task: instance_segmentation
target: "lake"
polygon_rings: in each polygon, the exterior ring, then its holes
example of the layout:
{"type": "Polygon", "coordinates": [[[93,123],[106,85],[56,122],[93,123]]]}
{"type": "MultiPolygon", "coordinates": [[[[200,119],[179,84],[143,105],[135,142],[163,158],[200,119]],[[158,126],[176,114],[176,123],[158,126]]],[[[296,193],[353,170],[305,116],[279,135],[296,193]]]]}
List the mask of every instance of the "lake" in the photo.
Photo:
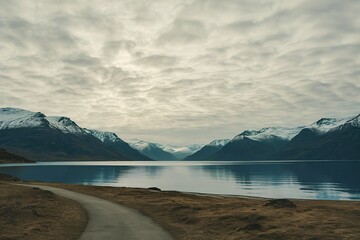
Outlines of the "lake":
{"type": "Polygon", "coordinates": [[[33,164],[5,164],[0,166],[0,173],[10,174],[25,180],[84,184],[88,185],[113,186],[140,187],[144,188],[156,186],[164,190],[175,190],[179,191],[250,196],[278,198],[323,199],[332,200],[360,200],[360,161],[281,161],[215,162],[204,161],[200,162],[173,161],[139,162],[102,162],[44,162],[33,164]]]}

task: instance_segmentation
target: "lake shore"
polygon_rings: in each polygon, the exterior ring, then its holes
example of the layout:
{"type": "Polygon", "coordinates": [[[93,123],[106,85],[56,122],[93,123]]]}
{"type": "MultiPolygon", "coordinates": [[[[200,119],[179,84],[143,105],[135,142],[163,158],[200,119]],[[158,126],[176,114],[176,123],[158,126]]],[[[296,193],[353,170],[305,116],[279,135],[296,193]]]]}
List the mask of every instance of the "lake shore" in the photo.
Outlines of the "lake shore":
{"type": "Polygon", "coordinates": [[[298,239],[356,239],[360,234],[360,202],[352,201],[296,200],[274,202],[268,199],[215,195],[194,194],[171,191],[157,191],[139,188],[105,187],[52,183],[43,183],[43,184],[62,188],[94,196],[131,207],[150,217],[156,222],[162,226],[176,239],[298,239]]]}
{"type": "Polygon", "coordinates": [[[354,201],[342,201],[308,200],[274,201],[263,198],[253,198],[229,196],[195,194],[170,191],[159,191],[139,188],[107,187],[91,186],[55,183],[37,183],[39,184],[62,188],[104,199],[136,209],[141,213],[148,216],[158,223],[176,239],[310,239],[356,239],[360,234],[360,202],[354,201]]]}

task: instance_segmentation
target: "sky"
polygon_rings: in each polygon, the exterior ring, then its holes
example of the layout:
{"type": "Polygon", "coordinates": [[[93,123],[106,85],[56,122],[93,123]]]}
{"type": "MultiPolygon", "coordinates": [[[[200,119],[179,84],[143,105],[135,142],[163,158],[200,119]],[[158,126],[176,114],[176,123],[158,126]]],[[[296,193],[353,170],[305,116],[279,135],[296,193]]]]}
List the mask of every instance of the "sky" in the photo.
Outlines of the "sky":
{"type": "Polygon", "coordinates": [[[136,0],[102,1],[0,0],[0,107],[16,107],[51,115],[67,116],[83,127],[116,132],[123,139],[135,138],[155,142],[182,145],[196,143],[206,144],[214,139],[231,138],[246,129],[257,129],[269,126],[285,126],[289,127],[309,124],[322,117],[340,117],[358,115],[360,110],[360,0],[354,0],[184,0],[136,0]]]}

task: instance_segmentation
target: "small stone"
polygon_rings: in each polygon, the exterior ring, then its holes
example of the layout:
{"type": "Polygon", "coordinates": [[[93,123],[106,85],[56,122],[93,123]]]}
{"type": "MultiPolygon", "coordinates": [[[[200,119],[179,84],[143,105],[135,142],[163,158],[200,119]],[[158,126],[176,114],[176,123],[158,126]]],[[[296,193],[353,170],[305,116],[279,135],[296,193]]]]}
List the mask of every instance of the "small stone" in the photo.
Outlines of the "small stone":
{"type": "Polygon", "coordinates": [[[151,190],[156,191],[161,191],[161,189],[156,187],[150,187],[147,189],[151,190]]]}
{"type": "Polygon", "coordinates": [[[263,205],[266,206],[271,206],[277,208],[296,208],[296,205],[291,201],[287,199],[273,199],[268,201],[263,205]]]}

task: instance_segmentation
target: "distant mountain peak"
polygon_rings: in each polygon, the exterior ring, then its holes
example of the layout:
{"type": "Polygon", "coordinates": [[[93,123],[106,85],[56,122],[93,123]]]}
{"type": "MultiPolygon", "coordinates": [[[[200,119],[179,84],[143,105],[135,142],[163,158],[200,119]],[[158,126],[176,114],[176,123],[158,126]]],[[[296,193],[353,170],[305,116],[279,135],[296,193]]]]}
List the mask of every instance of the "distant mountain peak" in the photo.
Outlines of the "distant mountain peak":
{"type": "Polygon", "coordinates": [[[321,118],[321,119],[315,122],[315,124],[319,126],[326,125],[333,125],[337,122],[336,118],[321,118]]]}
{"type": "Polygon", "coordinates": [[[89,129],[85,129],[86,132],[92,135],[100,140],[105,143],[112,143],[120,141],[121,142],[125,142],[122,139],[117,136],[118,135],[112,132],[104,131],[102,131],[89,129]]]}
{"type": "Polygon", "coordinates": [[[252,140],[259,141],[274,138],[279,138],[289,140],[296,136],[304,127],[289,128],[279,127],[268,127],[258,130],[246,130],[242,132],[242,133],[238,135],[232,140],[230,141],[235,141],[244,139],[245,137],[250,139],[252,140]]]}
{"type": "Polygon", "coordinates": [[[354,118],[355,117],[350,117],[345,118],[322,118],[319,120],[310,125],[309,128],[319,132],[320,133],[325,133],[331,130],[335,129],[344,124],[348,121],[354,118]]]}
{"type": "Polygon", "coordinates": [[[218,140],[214,140],[207,145],[210,146],[223,146],[227,144],[229,141],[230,143],[230,139],[216,139],[218,140]]]}
{"type": "Polygon", "coordinates": [[[47,116],[40,112],[32,112],[27,110],[16,108],[12,108],[6,107],[8,108],[0,108],[0,129],[25,128],[46,127],[50,128],[57,129],[65,133],[71,133],[75,134],[84,133],[84,129],[80,127],[73,121],[70,118],[61,116],[47,116]]]}
{"type": "Polygon", "coordinates": [[[84,129],[80,127],[73,121],[70,118],[61,116],[48,116],[50,117],[45,117],[46,119],[50,123],[50,127],[58,129],[65,133],[79,134],[83,134],[86,133],[84,129]]]}
{"type": "Polygon", "coordinates": [[[0,129],[24,128],[29,128],[45,126],[49,125],[49,122],[44,118],[46,117],[43,113],[39,112],[33,112],[26,110],[18,108],[12,108],[9,107],[5,108],[0,108],[0,129]]]}

